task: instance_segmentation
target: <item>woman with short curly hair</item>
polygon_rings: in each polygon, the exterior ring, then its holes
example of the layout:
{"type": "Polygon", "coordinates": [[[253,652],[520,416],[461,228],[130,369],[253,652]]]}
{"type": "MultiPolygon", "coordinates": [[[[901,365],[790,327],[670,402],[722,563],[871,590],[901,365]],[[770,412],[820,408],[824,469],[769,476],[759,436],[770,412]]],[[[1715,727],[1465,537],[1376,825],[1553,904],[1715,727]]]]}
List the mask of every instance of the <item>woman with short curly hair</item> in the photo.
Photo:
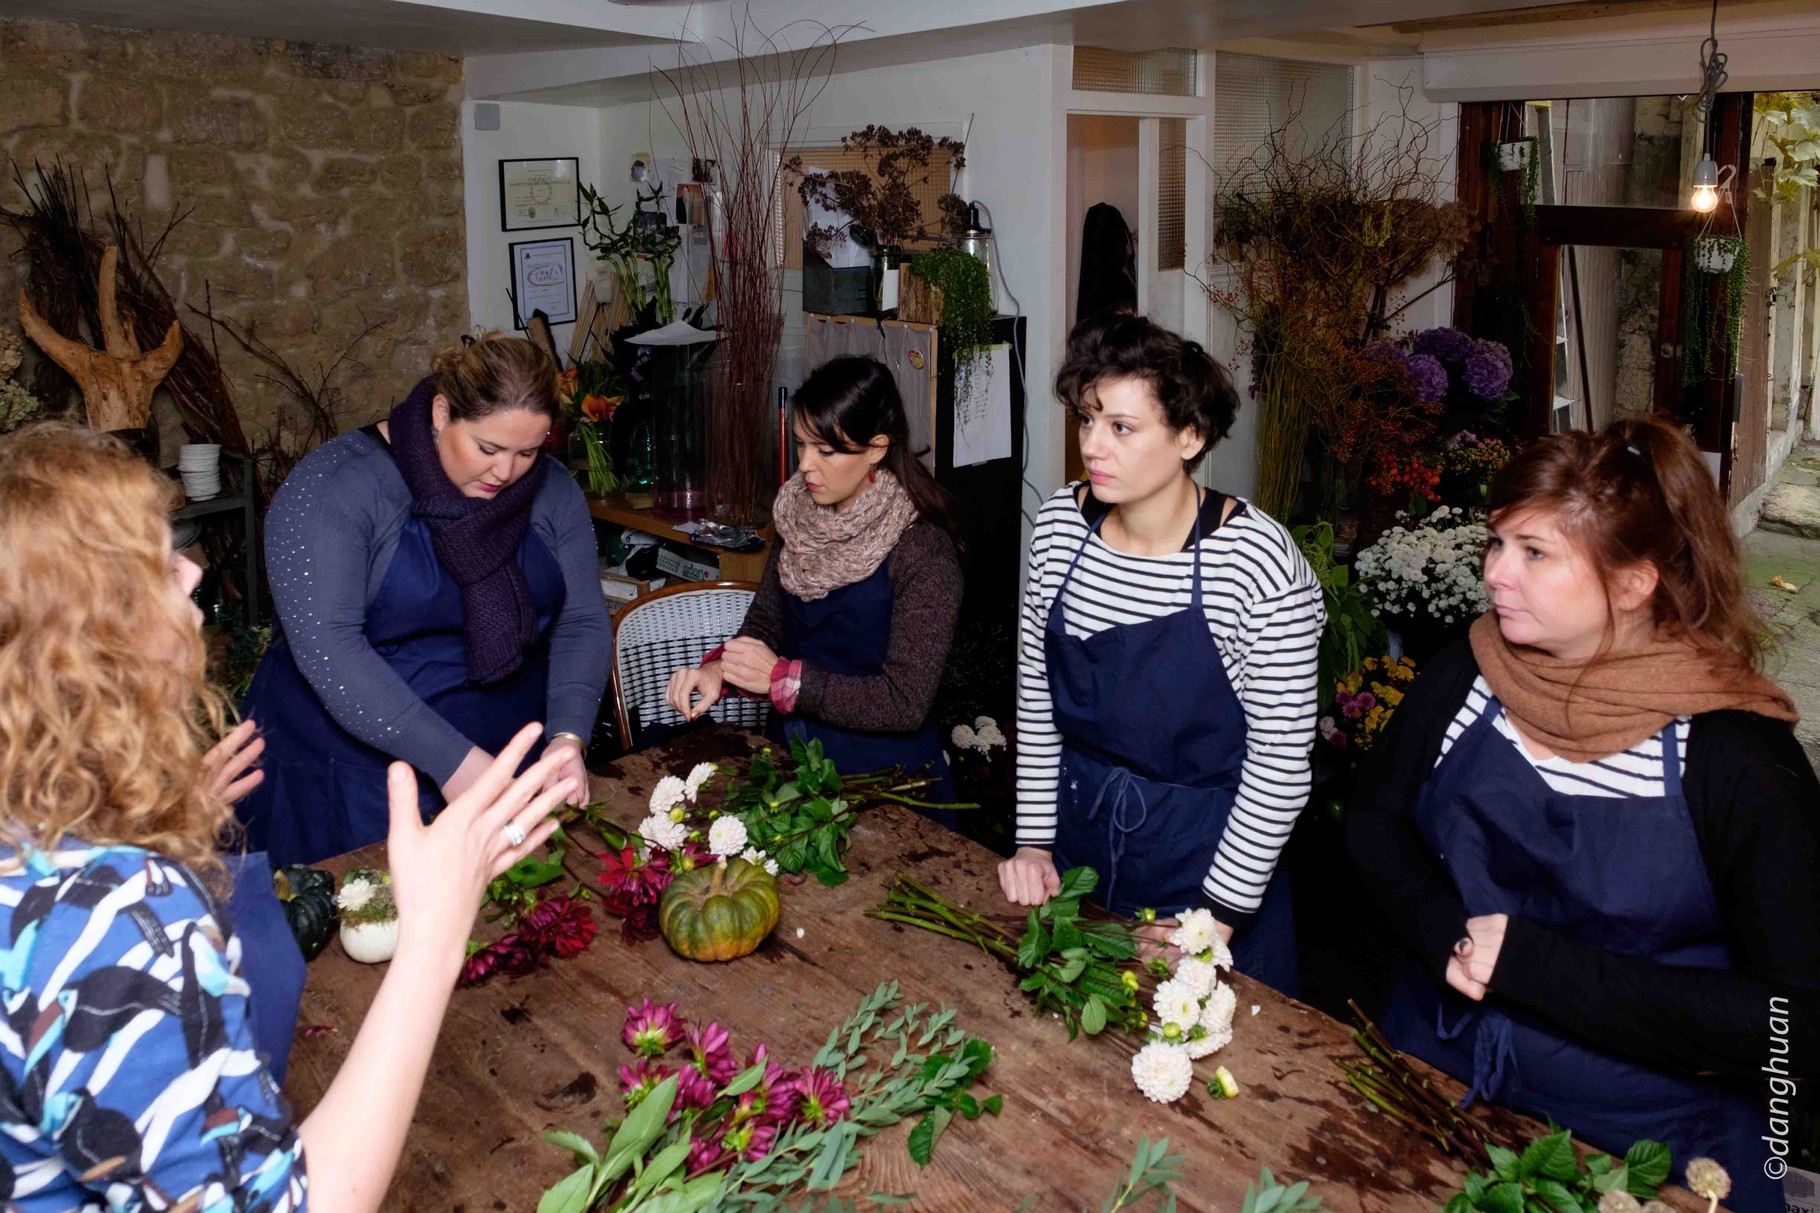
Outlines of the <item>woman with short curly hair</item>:
{"type": "Polygon", "coordinates": [[[311,1117],[296,1126],[265,1058],[287,1041],[261,1040],[258,1019],[294,1020],[303,964],[272,897],[268,868],[217,852],[235,798],[258,777],[240,774],[254,751],[244,727],[209,749],[226,724],[227,704],[205,681],[199,613],[189,599],[200,571],[171,548],[169,482],[111,438],[65,425],[39,424],[0,441],[0,983],[0,1205],[27,1213],[99,1208],[217,1208],[362,1213],[377,1209],[388,1184],[486,883],[549,837],[551,808],[583,790],[555,773],[560,754],[511,779],[539,731],[527,727],[430,828],[418,820],[414,775],[400,762],[390,773],[390,865],[401,924],[398,951],[342,1070],[311,1117]],[[271,911],[262,925],[238,917],[242,903],[271,911]],[[238,870],[244,875],[226,909],[219,899],[238,870]]]}
{"type": "Polygon", "coordinates": [[[1017,853],[1000,868],[1002,890],[1015,904],[1037,905],[1059,889],[1059,872],[1085,865],[1099,872],[1097,898],[1120,915],[1150,908],[1165,919],[1191,907],[1211,910],[1240,970],[1292,995],[1297,984],[1292,915],[1281,854],[1308,793],[1316,705],[1316,652],[1324,621],[1320,587],[1285,529],[1246,501],[1198,487],[1191,474],[1232,425],[1238,402],[1226,374],[1201,347],[1139,316],[1115,315],[1075,327],[1056,393],[1077,418],[1088,479],[1054,493],[1038,515],[1029,563],[1019,680],[1017,853]]]}

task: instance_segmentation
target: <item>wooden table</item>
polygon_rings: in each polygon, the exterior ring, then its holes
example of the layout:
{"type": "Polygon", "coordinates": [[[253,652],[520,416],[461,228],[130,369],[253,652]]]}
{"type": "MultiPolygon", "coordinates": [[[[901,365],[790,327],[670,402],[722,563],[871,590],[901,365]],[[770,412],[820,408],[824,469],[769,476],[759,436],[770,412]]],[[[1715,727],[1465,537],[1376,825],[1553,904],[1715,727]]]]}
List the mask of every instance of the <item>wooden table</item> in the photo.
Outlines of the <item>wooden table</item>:
{"type": "MultiPolygon", "coordinates": [[[[1240,976],[1234,1042],[1196,1067],[1196,1086],[1172,1106],[1147,1102],[1129,1078],[1133,1042],[1113,1035],[1069,1042],[1060,1022],[1033,1010],[1003,967],[954,940],[865,917],[897,868],[987,913],[1003,908],[991,852],[903,809],[870,811],[854,828],[849,882],[832,890],[811,882],[786,890],[781,925],[758,953],[730,964],[697,964],[675,957],[660,939],[627,948],[611,918],[588,952],[528,977],[455,992],[386,1210],[532,1213],[542,1191],[569,1170],[569,1157],[538,1139],[545,1129],[566,1129],[598,1140],[603,1116],[618,1115],[617,1070],[632,1058],[619,1039],[627,1002],[677,1000],[686,1017],[720,1020],[742,1056],[762,1040],[785,1065],[806,1064],[832,1027],[882,981],[898,980],[905,999],[956,1007],[959,1025],[992,1041],[998,1057],[976,1091],[1005,1096],[1002,1116],[952,1124],[924,1171],[906,1156],[903,1125],[870,1140],[845,1192],[917,1192],[916,1210],[1011,1210],[1033,1194],[1037,1211],[1096,1208],[1125,1172],[1140,1136],[1167,1137],[1185,1161],[1177,1193],[1181,1209],[1235,1212],[1260,1167],[1307,1180],[1335,1212],[1435,1209],[1458,1185],[1465,1168],[1368,1105],[1344,1082],[1332,1059],[1355,1054],[1348,1029],[1327,1016],[1240,976]],[[1243,1088],[1237,1100],[1213,1101],[1203,1089],[1216,1064],[1226,1064],[1243,1088]]],[[[383,971],[349,961],[336,944],[311,965],[287,1089],[300,1117],[315,1105],[349,1048],[383,971]]],[[[594,791],[623,823],[641,818],[655,780],[703,760],[743,755],[755,741],[748,734],[719,728],[686,736],[671,748],[628,756],[595,778],[594,791]]],[[[383,846],[374,846],[326,866],[384,866],[383,846]]],[[[1527,1139],[1541,1129],[1498,1110],[1496,1120],[1527,1139]]],[[[1669,1197],[1680,1210],[1704,1205],[1679,1190],[1669,1197]]]]}
{"type": "MultiPolygon", "coordinates": [[[[672,523],[656,516],[652,509],[632,506],[623,496],[604,498],[589,496],[587,500],[590,514],[596,518],[664,539],[694,544],[691,536],[676,529],[672,523]]],[[[711,549],[718,558],[720,579],[757,582],[761,580],[770,545],[775,542],[775,529],[768,526],[758,532],[765,541],[765,546],[750,552],[734,552],[721,549],[711,549]]]]}

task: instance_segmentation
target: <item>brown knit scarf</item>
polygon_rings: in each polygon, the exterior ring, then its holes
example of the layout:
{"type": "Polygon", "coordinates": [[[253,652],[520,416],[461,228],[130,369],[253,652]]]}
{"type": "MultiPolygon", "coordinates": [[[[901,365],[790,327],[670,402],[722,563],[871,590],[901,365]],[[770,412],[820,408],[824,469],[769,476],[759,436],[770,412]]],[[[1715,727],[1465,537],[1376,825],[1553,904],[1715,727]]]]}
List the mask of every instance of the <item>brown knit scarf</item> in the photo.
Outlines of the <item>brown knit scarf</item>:
{"type": "Polygon", "coordinates": [[[782,587],[805,602],[820,599],[841,587],[863,581],[877,570],[919,515],[914,501],[890,471],[880,468],[876,480],[865,487],[844,511],[815,504],[800,474],[791,478],[778,493],[772,512],[783,546],[778,559],[782,587]]]}
{"type": "Polygon", "coordinates": [[[1658,638],[1642,649],[1595,662],[1560,660],[1531,647],[1510,645],[1502,635],[1494,611],[1475,620],[1470,633],[1472,651],[1491,690],[1520,731],[1572,762],[1587,762],[1619,753],[1660,732],[1674,718],[1733,708],[1792,723],[1800,719],[1790,695],[1759,673],[1719,662],[1684,639],[1658,638]]]}

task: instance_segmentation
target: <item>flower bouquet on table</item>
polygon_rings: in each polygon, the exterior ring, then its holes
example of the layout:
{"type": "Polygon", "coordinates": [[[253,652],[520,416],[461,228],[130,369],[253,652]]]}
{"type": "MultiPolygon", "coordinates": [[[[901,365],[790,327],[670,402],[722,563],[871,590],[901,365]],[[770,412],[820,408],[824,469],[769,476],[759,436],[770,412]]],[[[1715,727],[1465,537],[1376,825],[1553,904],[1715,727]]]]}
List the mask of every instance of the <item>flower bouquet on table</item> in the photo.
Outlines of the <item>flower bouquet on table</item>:
{"type": "Polygon", "coordinates": [[[619,491],[621,484],[612,464],[608,432],[612,418],[625,396],[625,387],[617,369],[610,361],[578,361],[559,374],[557,395],[559,406],[585,461],[582,477],[587,491],[596,496],[604,496],[619,491]]]}
{"type": "MultiPolygon", "coordinates": [[[[1193,1082],[1193,1065],[1231,1042],[1236,994],[1219,980],[1219,970],[1231,968],[1232,959],[1209,910],[1184,911],[1168,941],[1181,954],[1174,966],[1161,957],[1141,962],[1139,940],[1131,924],[1117,919],[1084,917],[1080,903],[1097,887],[1097,872],[1078,866],[1062,876],[1060,890],[1043,905],[1029,910],[1021,937],[899,872],[894,877],[884,902],[867,912],[871,917],[917,927],[968,943],[997,958],[1019,977],[1019,987],[1037,1006],[1064,1021],[1070,1039],[1115,1028],[1147,1041],[1132,1060],[1132,1078],[1146,1097],[1164,1103],[1180,1098],[1193,1082]],[[1146,978],[1154,984],[1146,1012],[1143,996],[1146,978]]],[[[1220,1066],[1209,1083],[1210,1094],[1235,1096],[1238,1088],[1230,1073],[1220,1066]]]]}
{"type": "Polygon", "coordinates": [[[904,1007],[895,982],[868,994],[806,1067],[786,1068],[760,1043],[742,1065],[722,1024],[685,1021],[675,1003],[655,1005],[648,998],[629,1008],[621,1039],[636,1059],[618,1070],[626,1116],[606,1123],[604,1149],[575,1132],[547,1132],[544,1139],[572,1154],[579,1167],[544,1193],[537,1213],[650,1210],[776,1210],[781,1196],[833,1190],[860,1158],[859,1141],[899,1122],[914,1121],[907,1147],[917,1165],[927,1165],[941,1136],[957,1116],[966,1121],[1000,1113],[1002,1096],[979,1099],[969,1091],[994,1060],[991,1044],[957,1027],[953,1010],[931,1011],[925,1003],[904,1007]]]}
{"type": "Polygon", "coordinates": [[[934,776],[907,776],[899,768],[842,776],[818,742],[791,741],[787,762],[767,745],[740,771],[731,764],[698,763],[686,776],[665,775],[651,793],[648,816],[630,832],[605,819],[600,804],[578,811],[573,819],[601,836],[608,848],[598,855],[604,866],[594,883],[603,907],[622,917],[622,939],[633,944],[662,934],[679,953],[701,959],[730,959],[754,950],[775,925],[781,908],[777,880],[811,876],[832,888],[848,878],[843,856],[859,813],[888,802],[913,807],[976,807],[932,805],[912,795],[935,782],[934,776]]]}
{"type": "Polygon", "coordinates": [[[1359,553],[1354,569],[1385,623],[1403,634],[1406,649],[1424,661],[1452,638],[1463,635],[1473,619],[1490,607],[1481,576],[1488,530],[1474,512],[1443,505],[1420,519],[1399,513],[1398,523],[1359,553]]]}

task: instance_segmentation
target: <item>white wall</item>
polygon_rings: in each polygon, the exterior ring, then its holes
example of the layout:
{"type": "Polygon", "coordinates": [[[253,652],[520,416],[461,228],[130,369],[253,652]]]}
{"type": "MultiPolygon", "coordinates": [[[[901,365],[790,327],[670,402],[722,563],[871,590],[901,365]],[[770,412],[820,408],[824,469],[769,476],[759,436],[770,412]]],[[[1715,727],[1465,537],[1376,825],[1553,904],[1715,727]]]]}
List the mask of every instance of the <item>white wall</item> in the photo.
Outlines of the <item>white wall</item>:
{"type": "MultiPolygon", "coordinates": [[[[1049,255],[1059,215],[1052,217],[1049,181],[1057,174],[1055,134],[1064,130],[1062,113],[1052,103],[1054,48],[1041,46],[849,72],[833,77],[797,129],[798,145],[835,145],[843,135],[874,123],[898,129],[914,125],[933,135],[966,139],[965,163],[957,193],[988,206],[996,234],[995,273],[1001,282],[999,310],[1008,314],[1020,307],[1027,318],[1026,381],[1031,389],[1026,405],[1029,465],[1025,507],[1034,515],[1035,504],[1061,483],[1063,472],[1063,421],[1048,388],[1065,334],[1053,331],[1045,301],[1065,288],[1060,274],[1052,274],[1049,255]]],[[[673,120],[674,103],[641,102],[598,110],[600,159],[607,198],[616,204],[634,195],[624,169],[634,152],[651,151],[661,166],[668,159],[687,165],[687,154],[673,120]]],[[[799,349],[802,339],[800,284],[793,273],[786,280],[784,357],[799,349]]]]}
{"type": "MultiPolygon", "coordinates": [[[[476,131],[473,124],[474,101],[463,103],[462,123],[467,229],[468,285],[470,314],[473,325],[510,332],[515,326],[511,296],[509,245],[518,241],[570,238],[574,246],[578,297],[594,263],[575,226],[508,232],[502,230],[498,162],[502,159],[577,156],[581,182],[597,185],[601,179],[601,112],[587,108],[500,101],[500,130],[476,131]]],[[[573,325],[554,325],[556,345],[565,356],[573,325]]]]}
{"type": "MultiPolygon", "coordinates": [[[[1457,197],[1458,103],[1432,101],[1424,91],[1421,61],[1411,58],[1368,61],[1357,66],[1355,83],[1358,100],[1354,129],[1359,134],[1375,129],[1380,142],[1416,137],[1416,124],[1430,126],[1426,159],[1444,184],[1439,201],[1452,201],[1457,197]]],[[[1447,269],[1438,262],[1406,284],[1390,306],[1404,309],[1393,319],[1392,333],[1452,325],[1453,307],[1452,283],[1437,284],[1447,269]]]]}

